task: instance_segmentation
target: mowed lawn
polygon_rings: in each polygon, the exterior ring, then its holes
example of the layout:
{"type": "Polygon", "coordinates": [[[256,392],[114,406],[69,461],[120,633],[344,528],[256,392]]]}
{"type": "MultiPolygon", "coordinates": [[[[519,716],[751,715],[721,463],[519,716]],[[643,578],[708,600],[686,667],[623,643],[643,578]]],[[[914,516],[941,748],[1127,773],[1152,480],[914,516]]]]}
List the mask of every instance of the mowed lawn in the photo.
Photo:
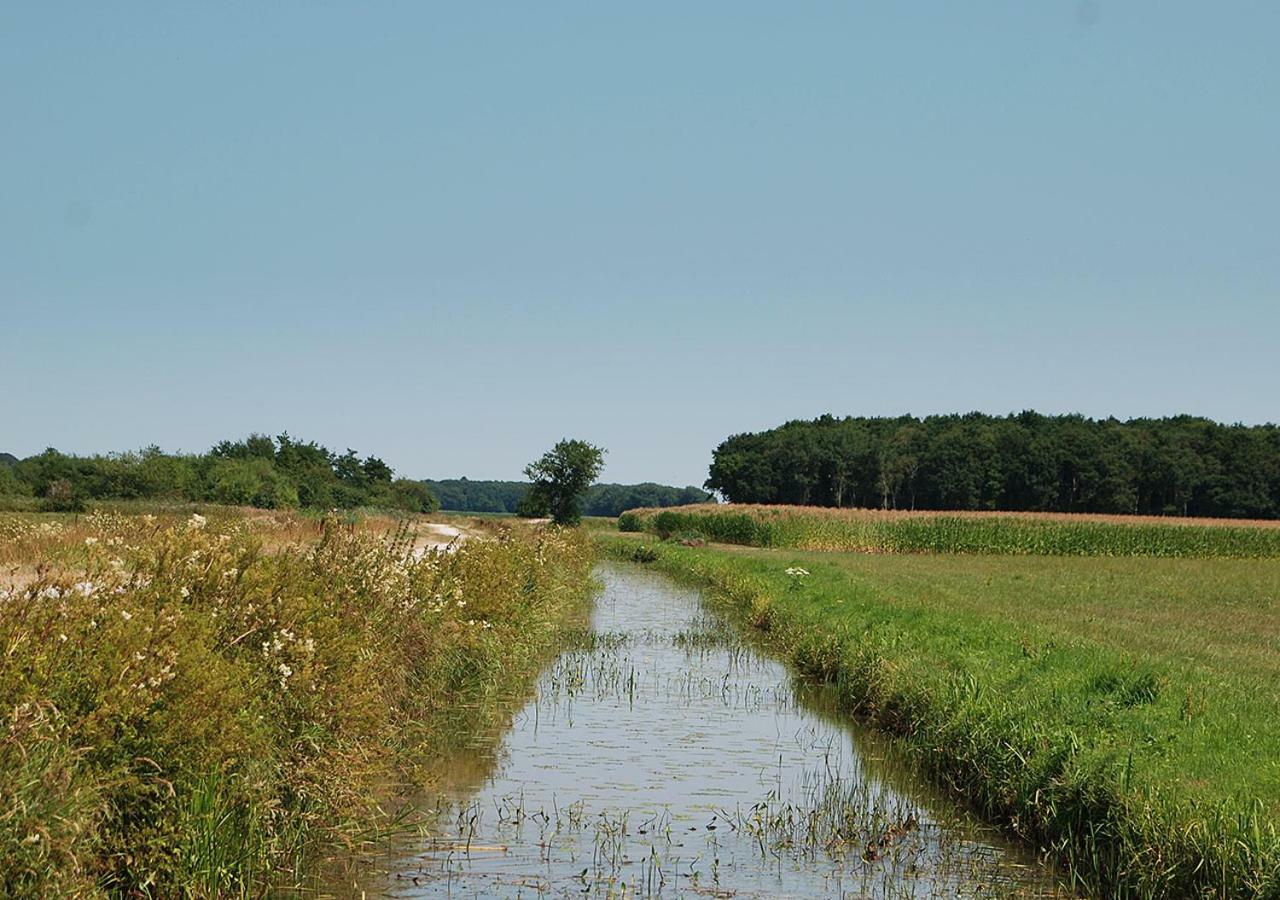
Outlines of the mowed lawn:
{"type": "Polygon", "coordinates": [[[1214,560],[822,553],[719,547],[768,568],[804,567],[811,572],[806,590],[823,616],[849,627],[873,623],[876,607],[916,620],[926,635],[950,622],[953,634],[987,632],[982,642],[929,641],[931,649],[956,668],[1034,682],[1036,670],[1050,691],[1056,682],[1051,665],[1032,670],[1028,663],[1045,654],[1096,665],[1104,659],[1156,675],[1154,706],[1177,716],[1157,716],[1174,734],[1164,752],[1151,753],[1150,764],[1166,763],[1160,781],[1176,780],[1219,797],[1232,794],[1261,800],[1280,813],[1280,560],[1214,560]]]}
{"type": "MultiPolygon", "coordinates": [[[[809,674],[834,680],[850,708],[907,738],[926,766],[991,819],[1002,822],[1074,869],[1087,888],[1145,896],[1257,896],[1280,887],[1280,559],[1257,560],[848,553],[651,542],[652,565],[720,590],[773,645],[809,674]]],[[[625,558],[644,542],[630,536],[600,537],[606,551],[625,558]]]]}

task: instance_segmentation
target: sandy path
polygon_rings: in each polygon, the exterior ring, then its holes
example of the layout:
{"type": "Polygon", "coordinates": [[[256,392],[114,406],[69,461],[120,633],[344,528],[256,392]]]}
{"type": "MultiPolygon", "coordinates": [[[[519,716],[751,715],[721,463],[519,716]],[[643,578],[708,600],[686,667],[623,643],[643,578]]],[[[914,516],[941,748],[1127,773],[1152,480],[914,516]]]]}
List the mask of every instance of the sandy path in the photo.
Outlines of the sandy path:
{"type": "Polygon", "coordinates": [[[419,559],[430,550],[442,550],[446,552],[453,552],[464,542],[474,537],[471,533],[459,527],[438,523],[423,523],[417,526],[412,554],[415,559],[419,559]]]}

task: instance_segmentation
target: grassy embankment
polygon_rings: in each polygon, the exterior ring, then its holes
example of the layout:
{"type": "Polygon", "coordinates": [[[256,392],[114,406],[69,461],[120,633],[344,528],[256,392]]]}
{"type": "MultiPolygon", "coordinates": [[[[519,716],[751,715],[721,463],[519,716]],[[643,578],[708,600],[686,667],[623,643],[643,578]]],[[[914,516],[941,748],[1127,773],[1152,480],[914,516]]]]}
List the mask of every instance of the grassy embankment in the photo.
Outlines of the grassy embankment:
{"type": "Polygon", "coordinates": [[[580,533],[498,528],[450,553],[414,554],[411,536],[387,519],[357,525],[286,515],[223,511],[200,515],[0,516],[0,705],[6,721],[0,728],[0,892],[7,896],[93,895],[216,896],[259,894],[267,884],[286,881],[317,847],[361,843],[395,821],[375,805],[389,784],[412,782],[423,756],[465,718],[484,715],[488,702],[530,679],[585,595],[589,580],[591,549],[580,533]]]}
{"type": "MultiPolygon", "coordinates": [[[[666,541],[638,555],[666,571],[721,592],[806,674],[835,682],[848,709],[903,737],[923,768],[993,821],[1001,823],[1061,861],[1091,891],[1118,896],[1280,896],[1280,715],[1280,560],[1109,558],[1020,555],[879,554],[688,546],[666,541]]],[[[599,536],[598,540],[613,556],[634,557],[641,537],[599,536]]],[[[1134,550],[1131,536],[1108,544],[1134,550]]]]}
{"type": "Polygon", "coordinates": [[[630,510],[619,517],[620,530],[652,532],[662,537],[685,535],[750,546],[883,553],[921,552],[1020,555],[1128,556],[1202,558],[1280,558],[1280,521],[1201,520],[1152,517],[1020,513],[842,510],[808,507],[758,506],[725,504],[630,510]]]}

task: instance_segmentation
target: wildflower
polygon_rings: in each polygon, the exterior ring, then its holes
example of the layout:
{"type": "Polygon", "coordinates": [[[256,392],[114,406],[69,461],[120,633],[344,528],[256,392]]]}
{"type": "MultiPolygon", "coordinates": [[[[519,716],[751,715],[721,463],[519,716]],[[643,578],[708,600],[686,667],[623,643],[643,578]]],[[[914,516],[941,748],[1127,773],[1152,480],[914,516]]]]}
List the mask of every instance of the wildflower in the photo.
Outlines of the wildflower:
{"type": "Polygon", "coordinates": [[[805,577],[810,575],[809,571],[800,567],[790,567],[785,570],[786,574],[794,578],[805,577]]]}
{"type": "Polygon", "coordinates": [[[183,586],[180,590],[181,597],[185,599],[190,596],[190,592],[187,587],[183,586]]]}
{"type": "Polygon", "coordinates": [[[90,536],[85,538],[84,542],[86,546],[91,547],[98,543],[98,538],[90,536]]]}
{"type": "Polygon", "coordinates": [[[38,595],[41,599],[59,599],[62,595],[60,589],[54,586],[50,586],[41,590],[38,595]]]}
{"type": "Polygon", "coordinates": [[[122,609],[120,612],[121,616],[124,621],[130,621],[133,617],[131,613],[126,610],[122,609]]]}
{"type": "Polygon", "coordinates": [[[59,633],[58,638],[59,642],[66,642],[68,639],[67,635],[63,633],[59,633]]]}
{"type": "Polygon", "coordinates": [[[80,593],[82,596],[87,597],[91,596],[97,587],[91,582],[86,581],[73,584],[73,589],[80,593]]]}
{"type": "Polygon", "coordinates": [[[207,518],[197,513],[193,513],[188,520],[188,527],[191,529],[203,529],[207,523],[207,518]]]}

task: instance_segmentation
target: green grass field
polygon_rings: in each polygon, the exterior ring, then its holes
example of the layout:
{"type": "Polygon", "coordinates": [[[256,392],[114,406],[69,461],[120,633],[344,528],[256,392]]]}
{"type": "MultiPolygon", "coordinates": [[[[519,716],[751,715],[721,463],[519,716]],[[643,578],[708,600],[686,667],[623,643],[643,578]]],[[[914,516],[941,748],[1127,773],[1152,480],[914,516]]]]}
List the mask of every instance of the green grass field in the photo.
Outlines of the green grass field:
{"type": "MultiPolygon", "coordinates": [[[[923,767],[980,811],[1064,862],[1088,890],[1118,896],[1280,896],[1280,844],[1275,827],[1280,804],[1280,560],[1178,559],[813,552],[717,546],[693,547],[650,541],[641,557],[667,572],[720,591],[776,647],[808,674],[836,682],[849,709],[904,737],[923,767]]],[[[597,543],[612,556],[634,557],[643,537],[600,535],[597,543]]]]}

